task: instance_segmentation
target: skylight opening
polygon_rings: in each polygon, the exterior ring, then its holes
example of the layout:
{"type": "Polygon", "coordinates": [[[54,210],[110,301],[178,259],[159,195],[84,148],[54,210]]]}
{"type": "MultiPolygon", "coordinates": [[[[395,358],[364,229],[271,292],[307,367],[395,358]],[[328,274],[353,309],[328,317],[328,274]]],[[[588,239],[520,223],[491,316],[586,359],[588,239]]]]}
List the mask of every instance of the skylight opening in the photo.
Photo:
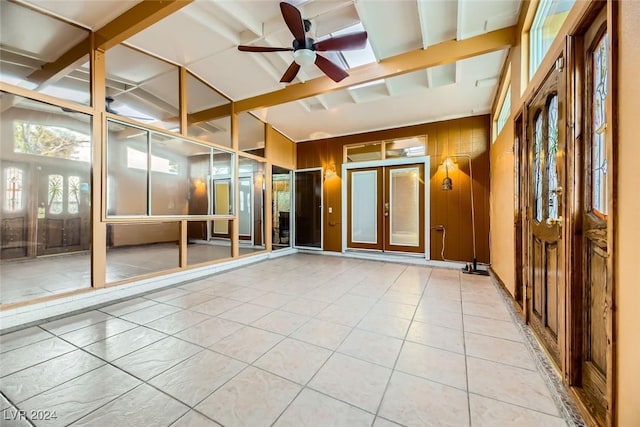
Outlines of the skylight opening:
{"type": "MultiPolygon", "coordinates": [[[[342,51],[338,52],[347,68],[354,68],[359,66],[377,62],[377,60],[370,44],[369,40],[367,40],[365,48],[358,50],[342,51]]],[[[319,38],[318,41],[331,37],[336,37],[363,31],[365,30],[361,22],[319,38]]]]}

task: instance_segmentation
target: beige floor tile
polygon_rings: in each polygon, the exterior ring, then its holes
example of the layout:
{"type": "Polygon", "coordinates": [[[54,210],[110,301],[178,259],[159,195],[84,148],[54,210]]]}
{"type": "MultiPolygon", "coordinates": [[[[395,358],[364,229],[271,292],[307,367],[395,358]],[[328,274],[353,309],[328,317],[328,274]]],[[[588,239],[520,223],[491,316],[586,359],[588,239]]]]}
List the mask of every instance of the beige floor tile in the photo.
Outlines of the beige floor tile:
{"type": "Polygon", "coordinates": [[[248,325],[265,316],[273,311],[271,308],[250,303],[246,303],[220,314],[218,317],[248,325]]]}
{"type": "Polygon", "coordinates": [[[461,314],[462,312],[462,305],[459,300],[454,300],[443,297],[430,298],[426,295],[420,303],[420,310],[433,310],[446,311],[454,313],[461,314]]]}
{"type": "Polygon", "coordinates": [[[114,365],[124,370],[142,380],[146,381],[195,354],[202,351],[202,347],[171,337],[167,337],[148,346],[113,361],[114,365]]]}
{"type": "Polygon", "coordinates": [[[402,344],[402,340],[395,338],[358,329],[353,329],[349,335],[338,348],[337,351],[363,360],[381,365],[389,368],[393,368],[402,344]]]}
{"type": "Polygon", "coordinates": [[[339,401],[317,392],[309,389],[304,389],[280,417],[274,425],[278,427],[317,427],[332,426],[357,427],[357,426],[368,427],[372,425],[373,415],[355,407],[339,401]]]}
{"type": "Polygon", "coordinates": [[[14,373],[6,377],[2,378],[2,392],[15,403],[19,403],[36,395],[59,385],[67,381],[99,367],[105,364],[105,362],[80,350],[75,350],[42,363],[14,373]]]}
{"type": "Polygon", "coordinates": [[[10,334],[0,335],[0,353],[4,353],[24,346],[48,339],[53,337],[52,334],[36,326],[9,333],[10,334]]]}
{"type": "Polygon", "coordinates": [[[40,325],[40,327],[54,334],[59,335],[97,323],[102,322],[113,317],[96,309],[92,311],[86,312],[45,323],[40,325]]]}
{"type": "Polygon", "coordinates": [[[15,372],[70,352],[77,348],[56,337],[47,339],[0,354],[0,378],[15,372]]]}
{"type": "Polygon", "coordinates": [[[232,292],[228,293],[225,297],[231,299],[243,302],[249,302],[253,300],[258,299],[262,297],[267,293],[266,291],[250,288],[240,288],[242,289],[237,289],[232,292]]]}
{"type": "Polygon", "coordinates": [[[333,303],[336,305],[343,306],[351,308],[358,307],[358,308],[362,307],[368,309],[372,307],[378,302],[378,298],[374,298],[365,296],[348,294],[345,294],[339,298],[333,303]]]}
{"type": "Polygon", "coordinates": [[[410,342],[405,342],[399,358],[396,370],[415,375],[437,382],[464,390],[467,389],[466,377],[465,356],[461,354],[451,352],[410,342]]]}
{"type": "Polygon", "coordinates": [[[417,321],[413,321],[410,327],[406,340],[446,350],[464,354],[464,343],[462,331],[432,324],[417,321]]]}
{"type": "Polygon", "coordinates": [[[4,409],[12,407],[12,405],[7,399],[4,395],[5,394],[0,394],[0,411],[4,410],[4,409]]]}
{"type": "Polygon", "coordinates": [[[463,313],[466,315],[471,315],[499,320],[510,321],[511,318],[503,302],[497,299],[493,304],[476,303],[463,301],[463,313]]]}
{"type": "Polygon", "coordinates": [[[155,292],[150,294],[144,295],[144,298],[152,300],[158,302],[165,302],[180,296],[191,294],[187,290],[176,287],[170,288],[155,292]]]}
{"type": "Polygon", "coordinates": [[[252,363],[284,338],[284,336],[260,329],[255,328],[248,326],[243,327],[243,328],[212,345],[209,349],[243,361],[247,363],[252,363]]]}
{"type": "Polygon", "coordinates": [[[145,325],[145,326],[164,333],[172,335],[211,318],[211,317],[205,314],[188,310],[182,310],[151,322],[145,325]]]}
{"type": "Polygon", "coordinates": [[[253,326],[270,331],[283,335],[289,335],[309,320],[310,318],[308,317],[282,311],[275,311],[252,323],[253,326]]]}
{"type": "Polygon", "coordinates": [[[73,422],[137,386],[141,382],[111,365],[105,365],[25,401],[20,405],[20,409],[28,411],[45,409],[56,413],[56,419],[38,421],[38,426],[60,426],[67,425],[73,422]]]}
{"type": "Polygon", "coordinates": [[[223,319],[215,318],[211,318],[192,327],[184,330],[174,335],[176,337],[204,347],[209,347],[218,341],[230,335],[243,327],[242,324],[223,319]]]}
{"type": "Polygon", "coordinates": [[[302,387],[276,376],[252,367],[249,367],[211,395],[196,407],[197,410],[227,427],[246,426],[254,427],[265,426],[270,426],[299,392],[302,387]]]}
{"type": "Polygon", "coordinates": [[[512,405],[492,399],[477,395],[473,393],[469,395],[470,403],[471,417],[474,427],[512,426],[525,427],[567,427],[566,422],[561,418],[545,414],[518,406],[512,405]]]}
{"type": "Polygon", "coordinates": [[[149,307],[121,316],[122,319],[142,325],[146,324],[174,313],[180,311],[179,307],[159,303],[153,306],[149,307]]]}
{"type": "Polygon", "coordinates": [[[328,303],[324,302],[318,301],[302,298],[298,298],[288,303],[281,307],[281,310],[293,313],[309,316],[315,316],[328,306],[328,303]]]}
{"type": "Polygon", "coordinates": [[[357,328],[396,338],[404,339],[411,321],[410,320],[392,316],[369,313],[358,323],[357,328]]]}
{"type": "Polygon", "coordinates": [[[414,321],[418,321],[434,325],[447,327],[448,328],[461,330],[463,329],[462,314],[419,305],[415,313],[414,321]]]}
{"type": "Polygon", "coordinates": [[[191,410],[170,426],[173,427],[222,427],[217,423],[195,411],[191,410]]]}
{"type": "Polygon", "coordinates": [[[270,308],[277,309],[283,306],[292,300],[297,299],[293,296],[279,293],[272,292],[268,292],[263,295],[250,301],[254,304],[262,305],[270,308]]]}
{"type": "Polygon", "coordinates": [[[467,393],[461,390],[395,371],[392,376],[378,415],[406,426],[469,426],[467,393]]]}
{"type": "Polygon", "coordinates": [[[316,319],[312,319],[307,323],[305,324],[293,333],[291,337],[323,347],[334,350],[339,346],[353,328],[327,321],[316,319]]]}
{"type": "Polygon", "coordinates": [[[340,324],[351,327],[356,326],[363,318],[369,310],[367,307],[349,307],[332,304],[319,313],[316,318],[327,321],[340,324]]]}
{"type": "Polygon", "coordinates": [[[410,320],[413,318],[416,307],[413,305],[387,301],[380,301],[371,309],[371,313],[381,315],[385,315],[397,317],[410,320]]]}
{"type": "Polygon", "coordinates": [[[555,416],[559,415],[558,410],[545,383],[539,373],[532,371],[472,357],[467,357],[469,392],[487,397],[549,414],[555,416]]]}
{"type": "Polygon", "coordinates": [[[156,331],[143,327],[138,327],[133,329],[97,342],[85,347],[85,350],[107,361],[111,361],[144,347],[165,337],[166,335],[156,331]]]}
{"type": "Polygon", "coordinates": [[[387,290],[380,300],[386,301],[416,306],[420,299],[420,295],[392,290],[387,290]]]}
{"type": "Polygon", "coordinates": [[[149,381],[151,385],[155,386],[189,406],[194,406],[248,365],[228,357],[208,350],[205,350],[171,368],[149,381]]]}
{"type": "Polygon", "coordinates": [[[191,307],[190,310],[198,312],[212,316],[216,316],[222,313],[238,306],[242,304],[242,302],[221,297],[216,298],[208,301],[198,305],[191,307]]]}
{"type": "Polygon", "coordinates": [[[124,301],[114,304],[103,307],[98,310],[109,314],[113,316],[120,316],[125,315],[129,313],[158,304],[156,301],[151,300],[143,298],[136,298],[124,301]]]}
{"type": "Polygon", "coordinates": [[[19,410],[12,406],[1,411],[0,413],[0,418],[2,421],[2,427],[31,427],[32,425],[28,420],[24,412],[19,412],[19,410]]]}
{"type": "Polygon", "coordinates": [[[303,385],[307,383],[325,362],[331,354],[331,351],[314,345],[293,339],[287,338],[278,344],[254,363],[254,366],[258,367],[303,385]]]}
{"type": "Polygon", "coordinates": [[[471,333],[465,333],[466,353],[467,355],[533,370],[537,369],[534,361],[526,346],[523,343],[471,333]]]}
{"type": "Polygon", "coordinates": [[[107,338],[137,327],[139,325],[117,318],[110,318],[103,322],[98,323],[70,332],[64,334],[59,337],[79,347],[83,347],[93,343],[107,338]]]}
{"type": "Polygon", "coordinates": [[[123,427],[156,426],[169,425],[188,411],[188,407],[174,399],[146,384],[142,384],[71,425],[76,426],[88,426],[103,427],[109,425],[123,427]]]}
{"type": "Polygon", "coordinates": [[[216,298],[216,296],[210,295],[205,293],[197,292],[188,293],[178,296],[175,298],[165,301],[165,305],[166,304],[179,307],[185,309],[190,308],[216,298]]]}
{"type": "Polygon", "coordinates": [[[380,402],[390,374],[392,370],[380,366],[344,355],[335,352],[311,381],[309,387],[370,412],[375,413],[380,402]]]}
{"type": "Polygon", "coordinates": [[[380,417],[376,417],[372,427],[400,427],[400,424],[397,424],[385,419],[380,417]]]}
{"type": "Polygon", "coordinates": [[[516,327],[512,321],[506,321],[468,315],[463,316],[465,332],[469,332],[516,341],[522,342],[525,340],[517,327],[516,327]]]}
{"type": "Polygon", "coordinates": [[[319,301],[329,303],[333,303],[337,300],[342,296],[348,292],[350,286],[334,285],[330,285],[326,286],[322,286],[304,295],[305,298],[319,301]]]}

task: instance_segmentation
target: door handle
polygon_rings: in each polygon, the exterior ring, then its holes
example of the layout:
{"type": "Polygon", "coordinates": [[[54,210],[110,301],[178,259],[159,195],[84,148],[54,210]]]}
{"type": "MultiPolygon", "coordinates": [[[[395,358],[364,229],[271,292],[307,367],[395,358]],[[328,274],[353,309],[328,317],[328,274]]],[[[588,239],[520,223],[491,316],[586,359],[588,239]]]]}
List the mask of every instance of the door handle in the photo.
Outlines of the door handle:
{"type": "Polygon", "coordinates": [[[551,190],[551,193],[556,194],[554,195],[561,196],[563,193],[563,189],[560,185],[553,190],[551,190]]]}
{"type": "Polygon", "coordinates": [[[384,205],[384,216],[388,216],[389,214],[389,204],[387,201],[384,205]]]}

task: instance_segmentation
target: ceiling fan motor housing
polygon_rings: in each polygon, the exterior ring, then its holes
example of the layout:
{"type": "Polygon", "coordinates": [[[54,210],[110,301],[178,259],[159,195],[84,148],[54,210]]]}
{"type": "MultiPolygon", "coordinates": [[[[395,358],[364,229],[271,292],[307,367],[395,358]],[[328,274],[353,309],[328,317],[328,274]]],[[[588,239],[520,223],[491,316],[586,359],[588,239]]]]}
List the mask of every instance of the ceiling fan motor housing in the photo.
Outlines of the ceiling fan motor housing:
{"type": "Polygon", "coordinates": [[[305,38],[304,43],[303,44],[301,40],[297,40],[297,39],[293,41],[293,46],[294,50],[304,49],[315,50],[313,46],[315,41],[312,38],[309,37],[305,38]]]}

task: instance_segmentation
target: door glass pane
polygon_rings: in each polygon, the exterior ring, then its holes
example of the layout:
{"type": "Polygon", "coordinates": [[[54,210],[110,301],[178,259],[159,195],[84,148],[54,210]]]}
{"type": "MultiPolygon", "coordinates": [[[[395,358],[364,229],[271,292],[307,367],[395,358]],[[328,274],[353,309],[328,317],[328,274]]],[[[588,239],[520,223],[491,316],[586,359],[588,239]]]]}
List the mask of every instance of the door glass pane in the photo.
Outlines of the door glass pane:
{"type": "Polygon", "coordinates": [[[48,212],[51,214],[58,214],[62,213],[63,189],[63,177],[60,175],[54,174],[56,175],[48,175],[48,185],[47,200],[48,212]]]}
{"type": "Polygon", "coordinates": [[[542,114],[538,113],[534,120],[534,161],[533,174],[534,186],[533,190],[534,218],[537,222],[541,222],[543,218],[542,186],[542,139],[543,123],[542,114]]]}
{"type": "Polygon", "coordinates": [[[377,170],[365,171],[353,172],[351,176],[351,201],[352,205],[350,222],[352,226],[351,231],[351,241],[357,243],[377,243],[377,190],[377,170]]]}
{"type": "Polygon", "coordinates": [[[285,248],[290,246],[290,222],[291,200],[291,171],[277,166],[273,166],[272,171],[272,203],[273,207],[272,222],[273,236],[272,245],[273,249],[285,248]]]}
{"type": "Polygon", "coordinates": [[[251,237],[251,214],[252,184],[251,186],[252,179],[249,177],[241,177],[239,180],[239,236],[251,237]]]}
{"type": "Polygon", "coordinates": [[[373,161],[382,159],[382,146],[380,142],[372,143],[354,145],[346,147],[346,162],[352,162],[373,161]]]}
{"type": "Polygon", "coordinates": [[[410,138],[393,140],[385,143],[385,159],[408,157],[424,156],[426,153],[425,144],[427,138],[419,136],[410,138]]]}
{"type": "Polygon", "coordinates": [[[607,76],[607,42],[608,44],[607,34],[604,34],[598,43],[592,55],[592,73],[593,77],[592,98],[593,117],[592,118],[592,145],[591,149],[592,187],[591,191],[592,209],[597,212],[605,216],[607,215],[608,198],[606,181],[607,179],[607,162],[605,138],[606,118],[607,76]]]}
{"type": "Polygon", "coordinates": [[[295,245],[300,246],[319,248],[321,247],[322,201],[322,170],[314,170],[312,171],[301,171],[295,173],[295,245]]]}
{"type": "Polygon", "coordinates": [[[10,167],[5,170],[5,198],[4,209],[8,212],[14,212],[21,211],[23,207],[23,170],[15,167],[10,167]]]}
{"type": "Polygon", "coordinates": [[[547,217],[557,219],[559,215],[558,208],[558,195],[554,191],[558,186],[558,179],[556,157],[557,159],[558,133],[558,98],[555,94],[550,100],[548,106],[548,128],[547,151],[547,174],[549,194],[548,195],[548,213],[547,217]]]}
{"type": "MultiPolygon", "coordinates": [[[[219,215],[230,215],[230,182],[227,178],[222,180],[214,180],[213,189],[214,187],[214,214],[219,215]]],[[[228,222],[226,221],[214,221],[214,234],[226,235],[229,233],[228,222]]]]}
{"type": "Polygon", "coordinates": [[[418,167],[408,167],[406,168],[390,170],[390,186],[389,190],[390,204],[389,210],[390,220],[390,245],[412,246],[416,247],[419,246],[419,191],[420,187],[419,182],[420,176],[418,167]]]}

